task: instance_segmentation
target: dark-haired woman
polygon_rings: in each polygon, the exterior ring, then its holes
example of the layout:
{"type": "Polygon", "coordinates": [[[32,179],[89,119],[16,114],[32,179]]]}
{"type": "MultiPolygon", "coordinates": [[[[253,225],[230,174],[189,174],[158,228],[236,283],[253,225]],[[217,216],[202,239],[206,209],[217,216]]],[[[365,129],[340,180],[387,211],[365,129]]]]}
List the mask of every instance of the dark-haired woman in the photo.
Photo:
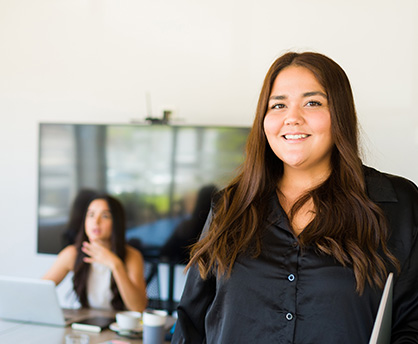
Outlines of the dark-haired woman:
{"type": "Polygon", "coordinates": [[[368,343],[372,330],[386,278],[389,272],[395,273],[393,305],[392,343],[418,343],[418,189],[413,183],[403,178],[381,173],[363,165],[359,156],[357,120],[351,88],[347,76],[340,66],[326,56],[315,53],[287,53],[275,61],[267,73],[259,99],[255,120],[247,144],[246,158],[241,173],[222,192],[213,207],[201,239],[192,249],[187,281],[178,309],[178,318],[173,343],[353,343],[368,343]]]}
{"type": "Polygon", "coordinates": [[[51,280],[59,284],[70,271],[74,271],[73,282],[74,290],[82,307],[105,309],[144,311],[147,303],[143,258],[140,252],[125,243],[125,218],[123,208],[119,201],[112,197],[105,195],[94,198],[89,204],[85,215],[84,230],[80,231],[74,245],[67,246],[60,252],[56,261],[43,278],[51,280]]]}

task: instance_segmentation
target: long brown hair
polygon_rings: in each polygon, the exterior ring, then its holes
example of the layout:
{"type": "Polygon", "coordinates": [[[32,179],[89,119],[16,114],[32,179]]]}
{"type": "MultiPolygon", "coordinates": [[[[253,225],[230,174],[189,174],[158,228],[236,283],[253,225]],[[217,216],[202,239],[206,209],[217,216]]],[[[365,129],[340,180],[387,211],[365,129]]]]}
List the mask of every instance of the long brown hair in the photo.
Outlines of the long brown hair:
{"type": "MultiPolygon", "coordinates": [[[[108,195],[98,195],[90,199],[89,206],[94,200],[101,199],[106,201],[109,207],[112,218],[111,249],[123,262],[126,256],[125,235],[126,226],[125,221],[125,215],[123,207],[117,199],[108,195]]],[[[77,257],[74,265],[73,288],[77,295],[80,303],[84,308],[88,308],[89,306],[87,294],[87,284],[90,268],[90,264],[83,261],[83,258],[87,256],[81,251],[82,243],[89,240],[85,232],[85,219],[88,207],[87,206],[84,215],[84,220],[82,223],[82,227],[77,235],[75,244],[77,251],[77,257]]],[[[115,281],[112,275],[111,280],[111,288],[113,296],[111,301],[112,307],[116,310],[121,310],[125,308],[123,301],[121,297],[115,281]]]]}
{"type": "Polygon", "coordinates": [[[293,206],[289,215],[290,220],[307,201],[312,200],[315,208],[315,216],[298,238],[302,246],[311,245],[315,246],[319,254],[331,255],[343,265],[352,267],[355,275],[358,293],[362,293],[366,282],[382,288],[387,272],[385,260],[378,251],[382,250],[383,254],[392,264],[397,265],[396,258],[388,251],[387,244],[388,228],[384,214],[367,196],[362,164],[359,154],[357,117],[350,83],[343,69],[331,59],[321,54],[309,52],[299,53],[289,52],[277,59],[272,65],[266,75],[259,98],[254,122],[246,146],[246,157],[240,173],[223,191],[214,207],[209,231],[192,249],[188,267],[197,263],[202,278],[206,278],[211,272],[221,275],[231,273],[234,262],[240,254],[249,253],[255,258],[261,253],[261,232],[266,225],[264,221],[269,210],[264,203],[276,189],[283,172],[283,163],[274,153],[268,144],[264,130],[264,120],[273,83],[280,72],[290,65],[305,67],[311,71],[327,92],[331,119],[331,129],[334,145],[331,159],[332,163],[332,170],[328,179],[319,186],[303,195],[293,206]]]}

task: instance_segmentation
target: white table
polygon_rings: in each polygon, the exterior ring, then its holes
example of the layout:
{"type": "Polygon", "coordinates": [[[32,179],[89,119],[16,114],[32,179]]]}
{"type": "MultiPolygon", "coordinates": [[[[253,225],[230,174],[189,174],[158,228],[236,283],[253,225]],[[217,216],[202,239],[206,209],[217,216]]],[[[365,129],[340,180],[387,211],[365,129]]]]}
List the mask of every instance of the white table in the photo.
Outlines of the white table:
{"type": "MultiPolygon", "coordinates": [[[[90,344],[97,344],[106,343],[112,340],[117,340],[132,344],[138,344],[142,343],[142,339],[131,339],[119,336],[116,332],[107,329],[99,333],[95,333],[83,331],[76,331],[70,327],[60,327],[36,324],[14,322],[0,319],[0,343],[9,344],[21,343],[28,344],[61,344],[65,343],[65,336],[66,334],[75,332],[88,334],[90,338],[90,344]]],[[[114,315],[114,312],[100,311],[97,310],[79,311],[88,316],[101,315],[114,315]]]]}

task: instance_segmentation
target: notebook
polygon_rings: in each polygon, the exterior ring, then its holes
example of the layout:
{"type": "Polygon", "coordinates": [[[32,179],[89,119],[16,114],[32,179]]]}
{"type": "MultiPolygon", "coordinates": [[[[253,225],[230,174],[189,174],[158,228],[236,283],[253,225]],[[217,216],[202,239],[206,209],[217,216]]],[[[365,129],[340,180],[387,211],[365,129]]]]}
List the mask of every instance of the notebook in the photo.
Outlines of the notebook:
{"type": "Polygon", "coordinates": [[[392,316],[392,308],[393,286],[393,273],[390,273],[385,284],[378,310],[374,325],[369,343],[370,344],[390,344],[391,338],[392,316]]]}
{"type": "Polygon", "coordinates": [[[47,280],[5,276],[0,276],[0,318],[7,320],[36,323],[60,326],[65,326],[70,324],[75,321],[80,319],[80,315],[65,316],[64,311],[59,304],[54,282],[47,280]]]}

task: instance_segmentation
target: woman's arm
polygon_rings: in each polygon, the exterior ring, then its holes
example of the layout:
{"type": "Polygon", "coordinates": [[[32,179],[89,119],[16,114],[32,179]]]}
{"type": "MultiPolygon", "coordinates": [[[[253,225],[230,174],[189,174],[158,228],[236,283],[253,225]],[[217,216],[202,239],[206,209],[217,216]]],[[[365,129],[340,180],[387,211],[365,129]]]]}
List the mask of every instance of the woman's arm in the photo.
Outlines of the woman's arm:
{"type": "Polygon", "coordinates": [[[52,266],[42,278],[42,279],[51,280],[57,285],[61,282],[70,271],[73,270],[74,265],[77,253],[75,246],[71,245],[65,248],[58,254],[57,258],[52,266]]]}
{"type": "Polygon", "coordinates": [[[128,309],[142,312],[147,306],[146,286],[144,276],[144,261],[140,252],[129,246],[127,246],[126,262],[125,266],[120,260],[120,264],[116,264],[112,271],[116,283],[124,303],[128,309]]]}
{"type": "Polygon", "coordinates": [[[392,338],[391,343],[401,344],[406,343],[418,343],[418,234],[416,234],[411,253],[403,267],[402,271],[394,286],[394,302],[392,338]]]}
{"type": "Polygon", "coordinates": [[[389,176],[396,192],[397,198],[396,204],[381,204],[382,209],[386,209],[386,213],[389,220],[393,225],[394,230],[390,239],[393,242],[394,252],[401,264],[401,271],[395,280],[393,295],[392,334],[391,343],[395,344],[418,343],[418,187],[411,182],[399,177],[393,176],[389,176]]]}
{"type": "Polygon", "coordinates": [[[108,266],[111,270],[122,299],[125,305],[129,310],[142,312],[147,306],[146,288],[144,276],[144,262],[141,253],[132,247],[127,245],[125,263],[120,258],[107,248],[97,243],[92,243],[84,242],[82,250],[90,257],[84,258],[84,261],[88,263],[97,262],[108,266]]]}
{"type": "Polygon", "coordinates": [[[205,280],[201,279],[198,269],[193,265],[189,270],[185,286],[181,300],[177,309],[178,317],[173,338],[171,343],[180,344],[197,344],[206,343],[205,317],[208,308],[214,298],[216,290],[216,277],[209,277],[205,280]]]}

